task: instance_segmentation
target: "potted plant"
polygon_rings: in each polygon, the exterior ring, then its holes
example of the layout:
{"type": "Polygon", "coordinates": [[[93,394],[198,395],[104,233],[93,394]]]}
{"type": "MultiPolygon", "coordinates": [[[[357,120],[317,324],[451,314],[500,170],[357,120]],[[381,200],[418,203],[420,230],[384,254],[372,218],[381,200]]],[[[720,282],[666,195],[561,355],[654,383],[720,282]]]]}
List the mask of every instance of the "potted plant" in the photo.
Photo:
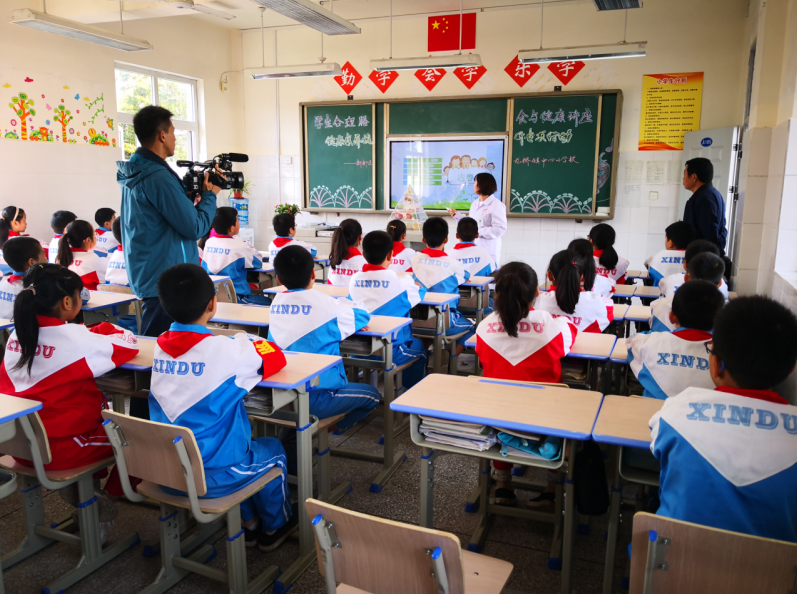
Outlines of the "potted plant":
{"type": "Polygon", "coordinates": [[[300,210],[299,206],[295,204],[278,204],[275,208],[275,213],[278,214],[287,214],[285,213],[291,214],[295,216],[299,214],[300,210]]]}
{"type": "Polygon", "coordinates": [[[251,192],[252,188],[255,186],[251,183],[251,179],[245,179],[242,189],[233,189],[233,198],[238,199],[243,198],[244,193],[248,196],[251,192]]]}

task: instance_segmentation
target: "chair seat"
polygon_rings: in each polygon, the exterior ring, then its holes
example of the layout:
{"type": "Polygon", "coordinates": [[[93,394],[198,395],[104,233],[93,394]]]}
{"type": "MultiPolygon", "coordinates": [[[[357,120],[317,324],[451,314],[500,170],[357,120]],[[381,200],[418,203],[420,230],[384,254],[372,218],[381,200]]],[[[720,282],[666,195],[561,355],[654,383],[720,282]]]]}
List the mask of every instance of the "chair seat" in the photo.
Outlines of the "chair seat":
{"type": "MultiPolygon", "coordinates": [[[[270,417],[252,416],[250,418],[257,421],[289,428],[296,428],[296,422],[287,420],[270,417]]],[[[341,419],[345,417],[345,414],[319,419],[318,429],[322,430],[334,424],[341,419]]]]}
{"type": "MultiPolygon", "coordinates": [[[[114,463],[114,457],[111,456],[93,464],[72,469],[58,470],[45,470],[46,475],[49,480],[56,482],[68,481],[87,473],[93,473],[114,463]]],[[[0,457],[0,467],[4,468],[12,472],[27,476],[36,476],[36,471],[34,467],[24,466],[11,456],[8,455],[0,457]]]]}
{"type": "Polygon", "coordinates": [[[465,584],[465,594],[500,594],[510,575],[513,567],[511,563],[498,559],[468,551],[462,549],[462,562],[465,584]]]}
{"type": "Polygon", "coordinates": [[[405,370],[419,360],[418,356],[405,363],[401,365],[396,367],[393,371],[396,372],[405,370]]]}
{"type": "MultiPolygon", "coordinates": [[[[247,499],[260,490],[269,482],[279,477],[282,473],[281,469],[273,468],[245,487],[233,493],[217,498],[199,498],[200,510],[205,513],[213,514],[224,513],[236,505],[247,499]]],[[[147,481],[142,481],[137,488],[138,493],[156,501],[184,509],[190,509],[190,502],[187,496],[172,495],[166,492],[157,484],[147,481]]]]}

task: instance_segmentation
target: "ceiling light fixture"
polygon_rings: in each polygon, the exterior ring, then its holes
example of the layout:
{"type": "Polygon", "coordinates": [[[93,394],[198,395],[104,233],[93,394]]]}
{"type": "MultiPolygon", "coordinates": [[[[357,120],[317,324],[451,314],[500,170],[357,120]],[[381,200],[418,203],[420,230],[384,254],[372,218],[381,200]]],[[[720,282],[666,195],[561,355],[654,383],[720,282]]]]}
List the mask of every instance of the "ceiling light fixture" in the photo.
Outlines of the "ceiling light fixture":
{"type": "Polygon", "coordinates": [[[335,15],[335,14],[308,0],[251,0],[254,2],[298,22],[328,35],[338,35],[357,34],[361,33],[361,29],[352,23],[335,15]]]}

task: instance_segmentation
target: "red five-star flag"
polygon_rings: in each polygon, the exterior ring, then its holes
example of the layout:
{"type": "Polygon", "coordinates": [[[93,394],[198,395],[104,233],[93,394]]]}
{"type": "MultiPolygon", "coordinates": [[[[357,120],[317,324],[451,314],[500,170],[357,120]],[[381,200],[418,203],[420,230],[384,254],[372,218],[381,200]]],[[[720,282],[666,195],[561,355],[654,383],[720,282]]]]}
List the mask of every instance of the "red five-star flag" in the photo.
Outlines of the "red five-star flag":
{"type": "Polygon", "coordinates": [[[566,86],[584,67],[585,63],[581,61],[564,61],[562,62],[554,62],[549,64],[548,69],[566,86]]]}
{"type": "MultiPolygon", "coordinates": [[[[441,16],[428,17],[428,52],[434,52],[459,50],[460,35],[459,31],[460,17],[459,13],[441,16]]],[[[464,26],[462,32],[462,50],[475,49],[476,33],[476,13],[465,13],[463,17],[464,26]]]]}

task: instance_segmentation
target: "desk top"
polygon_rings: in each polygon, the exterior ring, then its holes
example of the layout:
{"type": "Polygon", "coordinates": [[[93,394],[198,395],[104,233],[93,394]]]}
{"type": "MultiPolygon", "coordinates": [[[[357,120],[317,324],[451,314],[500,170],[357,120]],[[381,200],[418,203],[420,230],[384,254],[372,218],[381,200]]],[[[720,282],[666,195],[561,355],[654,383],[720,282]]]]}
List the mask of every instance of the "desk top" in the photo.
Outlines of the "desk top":
{"type": "Polygon", "coordinates": [[[651,310],[650,306],[631,305],[625,315],[626,320],[641,322],[649,322],[651,315],[651,310]]]}
{"type": "Polygon", "coordinates": [[[605,361],[609,359],[616,342],[616,336],[612,334],[607,334],[583,332],[579,332],[577,335],[568,357],[605,361]]]}
{"type": "Polygon", "coordinates": [[[431,374],[402,395],[389,406],[392,410],[441,418],[579,440],[589,440],[603,397],[601,393],[483,378],[477,380],[466,377],[437,374],[431,374]]]}
{"type": "Polygon", "coordinates": [[[96,291],[90,291],[90,299],[88,303],[82,306],[82,311],[94,311],[114,306],[128,304],[139,300],[135,295],[131,294],[96,291]]]}
{"type": "Polygon", "coordinates": [[[630,297],[634,295],[637,288],[635,285],[616,285],[615,290],[612,296],[615,297],[630,297]]]}
{"type": "Polygon", "coordinates": [[[272,274],[275,270],[273,265],[264,262],[260,268],[254,268],[245,270],[248,272],[253,272],[267,274],[272,274]]]}
{"type": "Polygon", "coordinates": [[[649,274],[648,270],[627,270],[626,274],[626,278],[636,278],[645,279],[649,278],[649,274]]]}
{"type": "MultiPolygon", "coordinates": [[[[328,264],[329,260],[329,255],[316,255],[314,258],[314,262],[318,264],[328,264]]],[[[264,263],[270,261],[270,255],[268,251],[263,251],[259,251],[261,259],[264,263]]]]}
{"type": "Polygon", "coordinates": [[[624,446],[640,448],[649,448],[651,443],[649,421],[653,415],[661,409],[665,401],[653,398],[616,396],[605,396],[592,436],[596,442],[624,446]]]}
{"type": "Polygon", "coordinates": [[[658,298],[662,295],[659,287],[638,286],[635,291],[634,296],[646,299],[651,299],[658,298]]]}
{"type": "Polygon", "coordinates": [[[612,352],[610,360],[614,363],[627,364],[628,362],[627,358],[628,352],[628,348],[625,339],[620,339],[622,340],[618,340],[612,352]]]}
{"type": "Polygon", "coordinates": [[[460,296],[457,294],[453,294],[433,292],[427,292],[420,304],[424,305],[439,306],[444,306],[450,304],[455,301],[459,300],[460,296]]]}
{"type": "Polygon", "coordinates": [[[0,330],[11,329],[14,327],[14,323],[9,319],[0,319],[0,330]]]}
{"type": "Polygon", "coordinates": [[[403,327],[412,324],[412,319],[408,318],[372,315],[368,325],[368,330],[361,330],[355,333],[356,336],[361,336],[384,337],[396,332],[403,327]]]}
{"type": "Polygon", "coordinates": [[[218,302],[216,314],[211,321],[219,323],[223,323],[245,325],[261,327],[268,327],[270,319],[270,307],[266,306],[247,305],[218,302]]]}
{"type": "Polygon", "coordinates": [[[0,394],[0,423],[5,423],[39,410],[42,408],[42,403],[37,401],[17,397],[3,394],[0,394]]]}
{"type": "MultiPolygon", "coordinates": [[[[340,286],[321,283],[314,283],[313,290],[317,290],[333,297],[348,297],[349,291],[349,286],[340,286]]],[[[263,292],[267,294],[276,294],[284,292],[287,290],[285,286],[281,285],[264,289],[263,292]]]]}
{"type": "Polygon", "coordinates": [[[220,275],[209,275],[213,283],[215,284],[223,282],[230,280],[230,276],[220,275]]]}
{"type": "Polygon", "coordinates": [[[135,371],[150,371],[153,365],[154,351],[157,343],[157,339],[153,337],[137,336],[139,349],[139,353],[132,359],[120,365],[120,368],[135,371]]]}
{"type": "Polygon", "coordinates": [[[614,304],[614,320],[619,321],[624,320],[629,306],[625,304],[614,304]]]}
{"type": "Polygon", "coordinates": [[[494,277],[480,276],[471,276],[469,280],[459,286],[464,287],[479,287],[484,288],[492,282],[494,281],[494,277]]]}

